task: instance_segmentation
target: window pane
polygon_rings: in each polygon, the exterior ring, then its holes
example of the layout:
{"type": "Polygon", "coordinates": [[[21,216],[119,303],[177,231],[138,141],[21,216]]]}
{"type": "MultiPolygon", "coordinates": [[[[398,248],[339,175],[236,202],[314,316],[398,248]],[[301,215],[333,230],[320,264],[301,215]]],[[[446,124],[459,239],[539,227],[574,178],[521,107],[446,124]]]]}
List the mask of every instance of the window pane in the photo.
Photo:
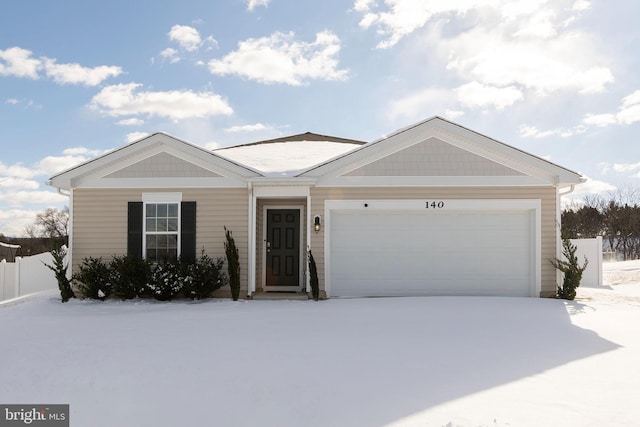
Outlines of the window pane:
{"type": "Polygon", "coordinates": [[[173,234],[165,236],[167,237],[167,247],[170,248],[177,248],[178,235],[173,234]]]}
{"type": "Polygon", "coordinates": [[[147,218],[156,216],[156,205],[154,204],[147,204],[146,207],[146,216],[147,218]]]}
{"type": "Polygon", "coordinates": [[[147,249],[153,249],[157,248],[157,246],[156,235],[147,235],[146,238],[146,245],[147,249]]]}
{"type": "Polygon", "coordinates": [[[169,218],[168,223],[168,231],[177,231],[178,229],[178,219],[176,218],[169,218]]]}
{"type": "Polygon", "coordinates": [[[168,216],[177,218],[178,216],[178,204],[172,204],[168,205],[168,216]]]}
{"type": "Polygon", "coordinates": [[[147,218],[146,221],[146,231],[149,232],[153,232],[157,231],[156,228],[156,222],[154,218],[147,218]]]}
{"type": "Polygon", "coordinates": [[[157,223],[157,230],[158,232],[162,232],[167,231],[167,221],[169,221],[165,218],[158,218],[157,223]]]}
{"type": "Polygon", "coordinates": [[[157,207],[157,216],[160,217],[166,217],[167,215],[167,204],[158,204],[157,207]]]}

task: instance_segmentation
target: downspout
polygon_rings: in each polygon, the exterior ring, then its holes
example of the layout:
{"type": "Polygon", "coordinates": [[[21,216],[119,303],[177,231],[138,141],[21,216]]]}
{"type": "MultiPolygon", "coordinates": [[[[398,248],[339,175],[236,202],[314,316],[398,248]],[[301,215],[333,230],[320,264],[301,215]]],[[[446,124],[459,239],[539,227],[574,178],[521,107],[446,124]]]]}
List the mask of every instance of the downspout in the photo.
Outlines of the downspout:
{"type": "MultiPolygon", "coordinates": [[[[58,194],[65,196],[69,198],[69,221],[67,251],[67,264],[72,267],[66,271],[70,280],[73,273],[73,259],[72,255],[73,247],[73,236],[74,224],[73,220],[74,216],[73,201],[73,189],[71,188],[68,192],[59,187],[55,187],[58,194]]],[[[49,186],[53,186],[52,181],[48,180],[45,184],[49,186]]]]}

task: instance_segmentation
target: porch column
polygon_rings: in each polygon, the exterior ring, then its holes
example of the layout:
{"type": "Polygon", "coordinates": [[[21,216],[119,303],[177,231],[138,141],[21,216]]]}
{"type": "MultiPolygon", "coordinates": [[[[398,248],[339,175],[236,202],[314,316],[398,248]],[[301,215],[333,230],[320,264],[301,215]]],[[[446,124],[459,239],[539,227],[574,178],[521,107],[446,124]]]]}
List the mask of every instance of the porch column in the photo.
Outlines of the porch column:
{"type": "Polygon", "coordinates": [[[255,293],[256,285],[256,238],[256,198],[254,194],[252,183],[248,183],[248,197],[249,209],[248,222],[249,220],[248,229],[248,277],[247,296],[251,296],[254,291],[255,293]]]}

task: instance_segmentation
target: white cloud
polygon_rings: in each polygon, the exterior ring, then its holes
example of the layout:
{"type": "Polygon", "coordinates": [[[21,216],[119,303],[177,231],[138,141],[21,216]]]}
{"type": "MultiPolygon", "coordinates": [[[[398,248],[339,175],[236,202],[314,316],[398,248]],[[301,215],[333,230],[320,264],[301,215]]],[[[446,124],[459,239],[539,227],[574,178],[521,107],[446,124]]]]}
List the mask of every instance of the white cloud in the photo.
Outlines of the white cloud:
{"type": "Polygon", "coordinates": [[[587,128],[582,125],[575,126],[570,128],[558,128],[547,130],[541,130],[534,126],[524,124],[520,126],[520,134],[522,137],[543,138],[554,136],[556,136],[564,138],[568,138],[586,132],[587,128]]]}
{"type": "Polygon", "coordinates": [[[591,125],[599,127],[607,126],[611,124],[615,124],[617,121],[615,114],[587,114],[583,120],[583,124],[591,125]]]}
{"type": "Polygon", "coordinates": [[[16,105],[20,102],[16,99],[14,98],[10,98],[6,100],[6,103],[12,105],[16,105]]]}
{"type": "Polygon", "coordinates": [[[316,39],[312,42],[295,41],[294,32],[284,33],[277,32],[268,37],[249,39],[239,42],[237,50],[228,54],[221,59],[214,59],[209,62],[209,69],[213,74],[220,75],[234,74],[264,83],[283,83],[291,85],[300,85],[310,79],[327,80],[344,80],[348,78],[347,70],[337,68],[338,64],[337,56],[340,49],[340,39],[330,31],[325,31],[316,34],[316,39]]]}
{"type": "Polygon", "coordinates": [[[13,47],[5,50],[0,50],[0,75],[37,79],[39,78],[38,71],[41,64],[40,60],[31,57],[32,53],[31,51],[17,47],[13,47]]]}
{"type": "Polygon", "coordinates": [[[224,129],[225,132],[234,133],[254,132],[259,131],[270,129],[271,128],[261,123],[257,123],[250,125],[242,125],[234,126],[224,129]]]}
{"type": "Polygon", "coordinates": [[[36,214],[39,212],[34,210],[14,209],[2,209],[0,212],[0,232],[6,236],[19,237],[24,235],[25,226],[33,225],[36,219],[36,214]]]}
{"type": "MultiPolygon", "coordinates": [[[[383,38],[377,48],[389,48],[396,44],[404,37],[423,27],[425,48],[445,61],[447,68],[466,81],[476,81],[484,85],[499,87],[514,86],[521,91],[525,89],[544,95],[557,91],[575,91],[586,94],[602,92],[614,79],[605,54],[599,51],[597,45],[589,34],[576,30],[568,30],[564,23],[577,12],[559,2],[544,0],[515,1],[511,0],[463,0],[446,2],[439,0],[388,0],[384,2],[364,2],[357,0],[353,7],[364,15],[359,25],[364,28],[374,28],[383,38]]],[[[585,5],[577,4],[577,8],[585,9],[585,5]]]]}
{"type": "Polygon", "coordinates": [[[180,61],[181,59],[179,55],[177,50],[169,47],[160,52],[160,56],[165,60],[170,62],[171,63],[176,63],[180,61]]]}
{"type": "Polygon", "coordinates": [[[117,66],[109,66],[85,67],[76,63],[68,63],[58,64],[57,60],[45,57],[33,58],[31,51],[17,47],[13,47],[0,52],[0,75],[39,79],[39,70],[44,70],[46,76],[52,79],[55,83],[62,84],[79,84],[87,86],[97,86],[105,80],[109,78],[118,76],[123,72],[122,68],[117,66]]]}
{"type": "Polygon", "coordinates": [[[0,175],[13,178],[20,178],[25,179],[32,178],[36,176],[41,175],[37,167],[33,168],[27,167],[20,163],[12,165],[6,165],[0,162],[0,175]]]}
{"type": "Polygon", "coordinates": [[[640,162],[638,163],[631,163],[613,164],[612,168],[614,171],[619,173],[632,172],[636,170],[640,169],[640,162]]]}
{"type": "Polygon", "coordinates": [[[137,118],[130,118],[128,119],[123,119],[116,122],[117,125],[126,126],[139,126],[144,124],[144,120],[137,118]]]}
{"type": "Polygon", "coordinates": [[[82,66],[76,63],[61,64],[57,64],[55,59],[43,58],[43,63],[46,75],[51,78],[58,84],[79,84],[87,86],[96,86],[100,84],[105,80],[110,78],[119,76],[123,71],[121,67],[115,66],[99,66],[91,68],[82,66]]]}
{"type": "Polygon", "coordinates": [[[94,149],[90,149],[85,147],[72,147],[62,150],[62,154],[66,156],[76,156],[93,157],[101,155],[111,151],[111,150],[94,149]]]}
{"type": "Polygon", "coordinates": [[[353,9],[356,11],[363,12],[367,12],[370,10],[371,6],[375,4],[375,0],[355,0],[353,9]]]}
{"type": "Polygon", "coordinates": [[[110,116],[141,115],[164,117],[176,120],[191,118],[202,118],[220,115],[229,115],[234,112],[225,99],[213,92],[194,92],[190,90],[176,90],[161,92],[139,91],[143,84],[130,83],[107,86],[91,99],[90,108],[110,116]]]}
{"type": "Polygon", "coordinates": [[[19,178],[9,177],[7,178],[0,178],[0,188],[19,189],[24,189],[33,190],[39,188],[39,183],[36,181],[19,178]]]}
{"type": "Polygon", "coordinates": [[[8,205],[15,208],[19,208],[28,205],[43,205],[56,204],[68,202],[68,197],[60,194],[54,191],[24,191],[12,191],[0,192],[0,200],[7,202],[8,205]]]}
{"type": "Polygon", "coordinates": [[[149,135],[149,133],[145,132],[131,132],[126,135],[126,139],[127,143],[130,143],[141,139],[149,135]]]}
{"type": "Polygon", "coordinates": [[[464,111],[456,110],[451,110],[447,109],[444,113],[444,117],[450,120],[454,120],[464,115],[465,113],[464,111]]]}
{"type": "Polygon", "coordinates": [[[587,0],[577,0],[574,4],[572,8],[572,10],[577,11],[582,11],[591,8],[591,2],[587,0]]]}
{"type": "Polygon", "coordinates": [[[441,88],[427,88],[422,90],[416,91],[407,96],[396,99],[391,102],[387,110],[390,119],[395,120],[402,118],[406,120],[419,120],[434,114],[434,111],[447,111],[452,109],[455,99],[455,95],[450,90],[441,88]]]}
{"type": "Polygon", "coordinates": [[[202,40],[200,35],[198,31],[194,28],[189,26],[181,25],[173,25],[168,35],[170,40],[174,41],[178,43],[180,47],[188,51],[192,52],[196,50],[201,46],[202,40]]]}
{"type": "Polygon", "coordinates": [[[256,7],[261,6],[268,7],[270,0],[247,0],[247,10],[249,11],[253,11],[256,7]]]}
{"type": "Polygon", "coordinates": [[[618,110],[616,113],[588,114],[583,118],[583,123],[601,127],[618,124],[619,125],[629,125],[640,121],[640,90],[638,90],[625,97],[624,97],[618,110]]]}
{"type": "Polygon", "coordinates": [[[586,178],[586,182],[576,185],[574,191],[571,195],[586,194],[597,194],[612,191],[616,191],[617,187],[609,183],[598,180],[594,180],[584,175],[582,176],[586,178]]]}
{"type": "Polygon", "coordinates": [[[88,160],[89,158],[95,156],[73,155],[64,155],[62,156],[48,156],[38,162],[38,168],[37,170],[39,175],[46,175],[50,176],[73,167],[88,160]]]}
{"type": "Polygon", "coordinates": [[[493,107],[499,110],[511,105],[518,101],[523,99],[523,95],[520,90],[513,86],[503,87],[499,87],[484,85],[478,82],[472,81],[455,89],[460,103],[464,106],[473,108],[476,107],[493,107]]]}

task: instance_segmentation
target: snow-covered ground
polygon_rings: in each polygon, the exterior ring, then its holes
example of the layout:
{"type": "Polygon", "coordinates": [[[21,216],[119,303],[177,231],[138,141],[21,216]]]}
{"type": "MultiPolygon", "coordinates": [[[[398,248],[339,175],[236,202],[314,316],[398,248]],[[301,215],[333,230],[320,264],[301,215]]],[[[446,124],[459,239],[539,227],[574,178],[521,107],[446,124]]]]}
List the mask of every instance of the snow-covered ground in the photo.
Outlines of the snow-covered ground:
{"type": "Polygon", "coordinates": [[[640,262],[605,264],[605,288],[580,288],[576,302],[546,299],[449,297],[348,299],[319,302],[283,301],[234,302],[225,300],[162,303],[149,301],[110,302],[74,301],[62,305],[53,293],[0,305],[0,403],[70,403],[72,426],[355,426],[638,426],[640,417],[640,262]]]}

